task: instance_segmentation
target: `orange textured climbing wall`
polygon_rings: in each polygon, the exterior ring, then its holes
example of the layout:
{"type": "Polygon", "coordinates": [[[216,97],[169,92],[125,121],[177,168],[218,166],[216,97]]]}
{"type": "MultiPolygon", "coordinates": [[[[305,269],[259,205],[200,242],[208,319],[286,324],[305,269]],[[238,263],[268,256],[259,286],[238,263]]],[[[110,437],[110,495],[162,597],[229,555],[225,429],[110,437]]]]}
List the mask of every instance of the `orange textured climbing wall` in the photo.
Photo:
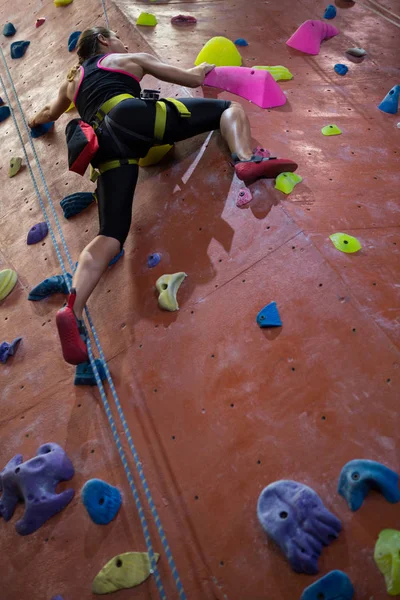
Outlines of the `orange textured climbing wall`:
{"type": "MultiPolygon", "coordinates": [[[[247,38],[249,46],[240,50],[246,65],[284,65],[294,73],[294,80],[280,83],[289,100],[284,107],[264,111],[243,100],[257,141],[276,154],[297,160],[303,181],[288,198],[274,189],[272,180],[252,185],[253,201],[246,210],[235,206],[239,186],[218,133],[185,142],[177,148],[173,160],[141,173],[125,257],[104,276],[89,305],[107,362],[189,600],[293,600],[316,578],[294,574],[276,547],[267,540],[256,518],[256,500],[265,485],[280,478],[294,479],[313,487],[344,524],[339,540],[324,551],[319,562],[321,575],[335,568],[346,570],[355,585],[357,600],[385,598],[384,583],[373,562],[373,548],[380,529],[399,526],[399,509],[373,493],[359,512],[352,514],[335,490],[342,465],[354,458],[371,458],[399,471],[398,412],[400,372],[399,291],[399,115],[384,114],[375,107],[398,79],[399,28],[358,4],[339,9],[333,24],[341,30],[314,58],[289,49],[284,43],[303,20],[321,18],[326,4],[323,0],[154,2],[106,1],[110,23],[134,51],[153,52],[171,63],[190,67],[203,44],[213,35],[247,38]],[[179,292],[180,312],[167,314],[159,310],[153,284],[161,274],[183,270],[189,275],[179,292]],[[273,299],[278,304],[284,327],[273,331],[259,329],[254,321],[259,310],[273,299]],[[327,237],[338,230],[356,236],[364,248],[356,255],[341,254],[327,237]],[[134,24],[139,12],[146,9],[158,15],[157,28],[138,30],[134,24]],[[170,18],[183,11],[199,18],[195,28],[171,28],[170,18]],[[344,59],[344,50],[354,46],[365,46],[369,57],[357,66],[344,59]],[[334,121],[343,131],[341,137],[322,137],[320,128],[334,121]],[[145,265],[149,252],[161,252],[162,263],[150,272],[145,265]],[[350,70],[344,78],[334,74],[333,65],[345,61],[350,70]]],[[[50,237],[34,247],[26,246],[27,231],[44,218],[27,166],[13,179],[6,177],[10,156],[21,155],[21,146],[12,119],[0,124],[0,269],[14,268],[19,282],[10,296],[0,303],[0,342],[24,336],[16,356],[0,367],[0,469],[16,452],[32,458],[41,443],[53,441],[64,447],[77,470],[73,480],[59,487],[76,489],[74,502],[35,533],[23,538],[13,529],[24,508],[20,505],[10,522],[0,521],[0,574],[3,600],[49,600],[58,593],[66,600],[90,600],[92,580],[101,567],[117,553],[145,549],[140,521],[97,390],[73,387],[74,368],[63,363],[55,328],[55,313],[65,299],[59,295],[35,304],[27,301],[28,291],[42,279],[61,271],[50,237]],[[78,496],[84,482],[95,476],[120,487],[125,500],[117,518],[108,527],[92,524],[78,496]]],[[[104,22],[101,0],[76,0],[67,8],[55,8],[52,1],[0,1],[0,25],[10,19],[18,29],[16,38],[32,41],[24,59],[10,60],[9,41],[1,35],[1,45],[24,111],[28,116],[52,98],[74,58],[66,48],[70,32],[104,22]],[[45,15],[47,23],[35,30],[35,18],[45,15]]],[[[97,233],[96,206],[67,222],[58,203],[68,193],[93,190],[89,181],[67,171],[64,129],[69,117],[64,115],[52,133],[35,144],[54,206],[74,262],[85,244],[97,233]]],[[[46,208],[48,204],[3,62],[0,68],[46,208]]],[[[116,598],[158,598],[154,579],[135,590],[119,592],[116,598]]],[[[178,598],[165,556],[161,551],[160,571],[169,600],[178,598]]],[[[144,509],[156,551],[162,550],[148,507],[144,509]]],[[[163,85],[163,94],[188,95],[190,91],[163,85]]],[[[395,12],[397,1],[380,0],[380,4],[395,12]]]]}

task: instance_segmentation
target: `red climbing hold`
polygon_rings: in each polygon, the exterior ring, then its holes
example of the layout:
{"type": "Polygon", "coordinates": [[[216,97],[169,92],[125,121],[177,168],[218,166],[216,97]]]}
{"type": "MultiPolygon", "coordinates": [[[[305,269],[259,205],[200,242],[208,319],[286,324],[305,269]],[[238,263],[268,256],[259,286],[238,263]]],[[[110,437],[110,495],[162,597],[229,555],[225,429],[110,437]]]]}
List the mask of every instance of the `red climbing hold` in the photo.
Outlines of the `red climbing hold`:
{"type": "Polygon", "coordinates": [[[252,194],[248,188],[242,188],[239,192],[238,197],[236,202],[236,206],[240,208],[246,205],[251,202],[252,198],[252,194]]]}
{"type": "Polygon", "coordinates": [[[39,17],[36,21],[35,26],[37,28],[44,24],[46,20],[46,18],[44,17],[40,18],[39,17]]]}

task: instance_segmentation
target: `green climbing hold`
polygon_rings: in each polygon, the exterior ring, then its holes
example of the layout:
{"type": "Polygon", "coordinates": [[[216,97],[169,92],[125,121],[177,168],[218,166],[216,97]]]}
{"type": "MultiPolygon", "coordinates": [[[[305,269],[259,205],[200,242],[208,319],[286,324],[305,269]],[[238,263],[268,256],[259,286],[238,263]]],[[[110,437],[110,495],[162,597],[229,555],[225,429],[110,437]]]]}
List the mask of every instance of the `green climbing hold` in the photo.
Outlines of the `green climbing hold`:
{"type": "Polygon", "coordinates": [[[15,176],[20,170],[22,165],[22,158],[18,157],[12,157],[10,161],[10,168],[9,166],[8,176],[11,178],[15,176]]]}
{"type": "Polygon", "coordinates": [[[330,136],[337,135],[341,134],[342,132],[339,128],[339,127],[334,124],[333,124],[325,126],[321,130],[322,134],[326,136],[330,136]]]}
{"type": "Polygon", "coordinates": [[[204,46],[197,57],[194,64],[199,65],[204,62],[205,62],[219,66],[242,66],[242,58],[236,47],[232,41],[222,36],[218,36],[210,39],[204,46]]]}
{"type": "Polygon", "coordinates": [[[344,233],[336,233],[329,236],[331,241],[337,249],[345,253],[352,253],[356,252],[362,248],[360,242],[354,237],[344,233]]]}
{"type": "Polygon", "coordinates": [[[56,7],[66,6],[72,3],[73,0],[54,0],[54,3],[56,7]]]}
{"type": "Polygon", "coordinates": [[[375,546],[374,555],[374,559],[377,566],[380,571],[384,576],[388,594],[393,596],[400,595],[400,531],[392,529],[383,529],[380,533],[375,546]]]}
{"type": "Polygon", "coordinates": [[[293,190],[296,185],[302,181],[302,177],[296,173],[290,172],[284,172],[279,174],[275,182],[275,188],[281,191],[286,194],[290,194],[293,190]]]}
{"type": "Polygon", "coordinates": [[[143,12],[139,15],[139,16],[136,22],[136,25],[145,26],[154,26],[157,24],[157,20],[155,16],[155,15],[149,13],[143,12]]]}
{"type": "Polygon", "coordinates": [[[2,300],[10,294],[14,287],[17,281],[17,276],[16,272],[10,269],[7,269],[0,271],[0,300],[2,300]]]}
{"type": "Polygon", "coordinates": [[[286,80],[291,80],[293,77],[292,73],[285,67],[281,65],[275,66],[253,66],[252,69],[261,70],[266,70],[271,74],[275,81],[286,80]]]}

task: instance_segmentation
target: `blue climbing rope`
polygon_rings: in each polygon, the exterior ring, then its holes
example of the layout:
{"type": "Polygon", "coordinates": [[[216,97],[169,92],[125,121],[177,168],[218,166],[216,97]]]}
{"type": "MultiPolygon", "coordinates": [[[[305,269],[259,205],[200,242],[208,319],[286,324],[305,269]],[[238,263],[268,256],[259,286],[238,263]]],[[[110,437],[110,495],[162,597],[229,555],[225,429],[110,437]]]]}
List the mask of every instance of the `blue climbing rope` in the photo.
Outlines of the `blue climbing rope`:
{"type": "MultiPolygon", "coordinates": [[[[105,372],[117,410],[139,477],[165,553],[180,600],[187,600],[175,563],[173,556],[154,502],[137,452],[106,362],[104,354],[92,319],[89,310],[85,306],[85,312],[101,359],[104,365],[105,372]]],[[[131,489],[138,512],[150,560],[151,568],[161,600],[167,599],[158,569],[147,523],[140,498],[131,473],[110,408],[97,368],[94,358],[91,342],[88,336],[87,342],[89,358],[100,393],[101,398],[122,463],[131,489]]],[[[49,205],[51,209],[63,247],[67,257],[71,270],[75,270],[49,191],[21,104],[2,49],[0,48],[1,55],[7,74],[28,138],[36,163],[49,205]]],[[[3,80],[0,75],[0,81],[11,112],[31,178],[41,207],[43,211],[63,274],[66,281],[66,269],[42,198],[28,157],[19,127],[3,80]]]]}
{"type": "Polygon", "coordinates": [[[111,28],[109,26],[109,22],[108,18],[107,11],[105,4],[105,0],[101,0],[102,5],[104,14],[104,16],[107,28],[107,29],[111,28]]]}

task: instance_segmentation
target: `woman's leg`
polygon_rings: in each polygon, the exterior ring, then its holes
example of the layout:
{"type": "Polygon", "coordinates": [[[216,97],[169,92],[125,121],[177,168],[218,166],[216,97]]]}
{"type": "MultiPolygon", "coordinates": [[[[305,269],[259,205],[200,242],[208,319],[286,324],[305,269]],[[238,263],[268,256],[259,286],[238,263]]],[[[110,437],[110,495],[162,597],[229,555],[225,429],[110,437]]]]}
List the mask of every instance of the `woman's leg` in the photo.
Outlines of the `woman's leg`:
{"type": "Polygon", "coordinates": [[[252,141],[250,124],[247,116],[243,108],[239,103],[231,102],[231,106],[223,112],[220,121],[220,128],[221,134],[228,146],[231,152],[236,154],[240,160],[250,160],[253,154],[252,147],[252,141]]]}

